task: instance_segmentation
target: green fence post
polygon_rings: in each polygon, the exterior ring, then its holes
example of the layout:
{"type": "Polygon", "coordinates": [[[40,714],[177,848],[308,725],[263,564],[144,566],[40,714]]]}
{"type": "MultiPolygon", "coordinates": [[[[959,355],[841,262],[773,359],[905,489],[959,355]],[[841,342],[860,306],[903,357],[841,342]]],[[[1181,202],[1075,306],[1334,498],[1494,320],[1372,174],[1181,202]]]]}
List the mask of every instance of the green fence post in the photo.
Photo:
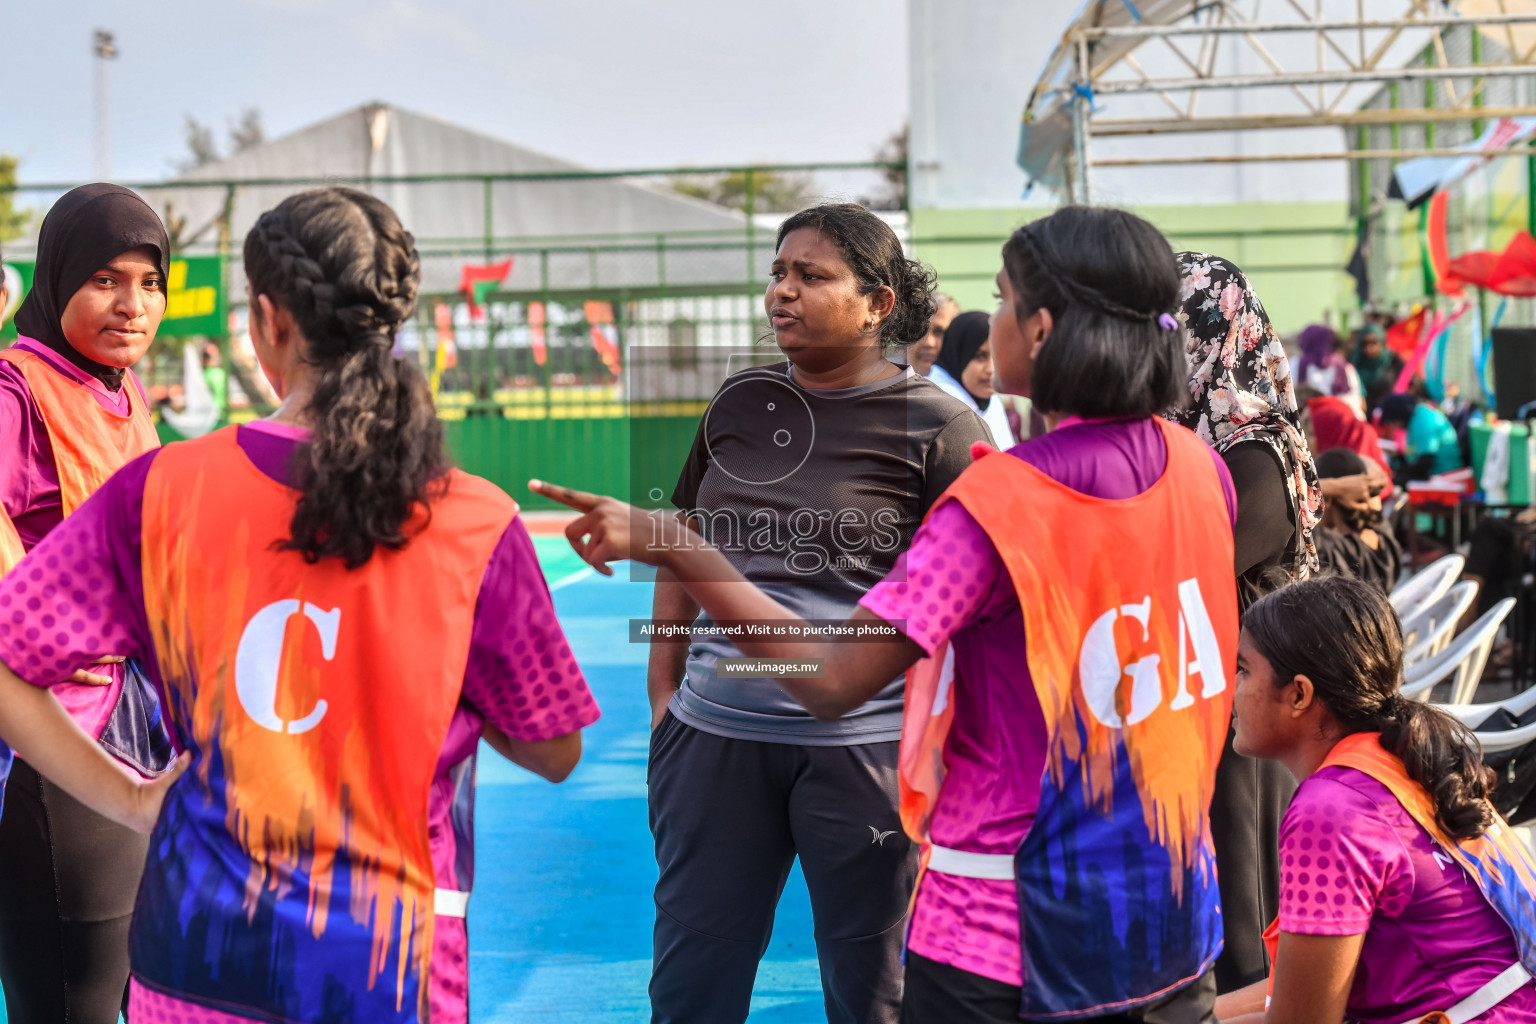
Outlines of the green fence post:
{"type": "MultiPolygon", "coordinates": [[[[1388,84],[1389,107],[1393,110],[1399,109],[1400,101],[1399,82],[1393,81],[1388,84]]],[[[1393,122],[1390,127],[1390,147],[1394,150],[1401,149],[1401,123],[1393,122]]],[[[1398,162],[1395,158],[1390,162],[1394,169],[1398,162]]]]}
{"type": "Polygon", "coordinates": [[[487,264],[492,263],[493,251],[494,227],[493,214],[493,179],[487,176],[483,182],[483,207],[484,259],[487,264]]]}
{"type": "Polygon", "coordinates": [[[1536,156],[1528,156],[1526,163],[1527,167],[1526,183],[1527,191],[1527,230],[1536,236],[1536,156]]]}
{"type": "MultiPolygon", "coordinates": [[[[1360,200],[1358,216],[1362,224],[1368,219],[1371,206],[1371,189],[1370,160],[1361,159],[1356,161],[1358,168],[1358,182],[1360,193],[1360,200]]],[[[1357,149],[1364,150],[1369,149],[1369,134],[1367,126],[1362,125],[1357,128],[1357,149]]]]}
{"type": "MultiPolygon", "coordinates": [[[[1434,81],[1426,78],[1424,105],[1425,109],[1434,109],[1436,105],[1436,93],[1434,81]]],[[[1435,149],[1436,133],[1436,123],[1428,120],[1425,124],[1425,136],[1426,148],[1435,149]]],[[[1430,52],[1426,49],[1425,56],[1425,67],[1431,66],[1432,62],[1430,52]]]]}
{"type": "Polygon", "coordinates": [[[550,417],[552,404],[551,385],[552,378],[551,361],[553,357],[555,337],[551,320],[551,291],[549,275],[549,251],[547,247],[540,250],[540,281],[541,297],[544,308],[546,362],[542,369],[542,380],[544,395],[544,414],[546,422],[550,417]]]}
{"type": "MultiPolygon", "coordinates": [[[[1471,34],[1471,60],[1473,65],[1480,65],[1482,61],[1482,37],[1481,32],[1474,28],[1471,34]]],[[[1484,105],[1483,99],[1484,81],[1480,79],[1475,81],[1473,87],[1472,106],[1476,109],[1481,109],[1484,105]]],[[[1480,136],[1484,129],[1484,121],[1480,118],[1472,121],[1472,130],[1474,137],[1480,136]]]]}
{"type": "Polygon", "coordinates": [[[749,285],[754,281],[756,273],[755,266],[755,170],[749,167],[745,171],[744,182],[745,186],[744,209],[746,220],[746,271],[745,282],[749,285]]]}
{"type": "Polygon", "coordinates": [[[1419,207],[1419,229],[1418,234],[1421,259],[1421,267],[1423,294],[1430,297],[1435,296],[1435,274],[1429,256],[1427,237],[1428,216],[1430,204],[1426,202],[1419,207]]]}

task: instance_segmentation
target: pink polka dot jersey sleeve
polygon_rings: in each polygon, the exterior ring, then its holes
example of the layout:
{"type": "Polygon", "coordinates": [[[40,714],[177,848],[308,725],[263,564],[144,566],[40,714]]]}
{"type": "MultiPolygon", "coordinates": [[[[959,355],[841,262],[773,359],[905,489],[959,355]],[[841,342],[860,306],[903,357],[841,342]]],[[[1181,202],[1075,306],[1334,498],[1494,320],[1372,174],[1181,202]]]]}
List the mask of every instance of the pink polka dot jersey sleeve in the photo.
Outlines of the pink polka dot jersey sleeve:
{"type": "Polygon", "coordinates": [[[142,588],[140,523],[144,482],[156,451],[137,457],[107,481],[79,509],[44,536],[15,569],[0,580],[0,661],[33,685],[48,686],[110,654],[143,659],[150,651],[142,588]]]}
{"type": "Polygon", "coordinates": [[[987,535],[958,501],[949,501],[935,509],[915,535],[910,549],[902,555],[890,574],[862,597],[860,604],[900,628],[929,655],[975,618],[981,609],[996,596],[993,592],[1005,567],[987,535]]]}
{"type": "Polygon", "coordinates": [[[1378,808],[1353,789],[1326,778],[1309,779],[1298,792],[1283,821],[1279,841],[1281,868],[1279,916],[1281,930],[1297,934],[1345,936],[1366,933],[1378,906],[1389,916],[1399,913],[1413,889],[1413,874],[1407,853],[1391,824],[1383,818],[1378,808]]]}
{"type": "Polygon", "coordinates": [[[600,712],[557,620],[553,603],[528,533],[520,520],[514,520],[503,536],[485,572],[479,594],[462,695],[494,725],[512,739],[531,742],[554,738],[594,723],[600,712]]]}
{"type": "MultiPolygon", "coordinates": [[[[1447,1009],[1474,992],[1519,959],[1512,932],[1462,869],[1410,815],[1383,784],[1354,769],[1330,765],[1301,783],[1282,823],[1280,839],[1281,873],[1278,923],[1282,932],[1319,936],[1364,936],[1346,1008],[1346,1018],[1359,1024],[1395,1024],[1447,1009]]],[[[1478,1024],[1529,1024],[1536,1021],[1536,987],[1526,985],[1487,1013],[1473,1018],[1478,1024]]]]}

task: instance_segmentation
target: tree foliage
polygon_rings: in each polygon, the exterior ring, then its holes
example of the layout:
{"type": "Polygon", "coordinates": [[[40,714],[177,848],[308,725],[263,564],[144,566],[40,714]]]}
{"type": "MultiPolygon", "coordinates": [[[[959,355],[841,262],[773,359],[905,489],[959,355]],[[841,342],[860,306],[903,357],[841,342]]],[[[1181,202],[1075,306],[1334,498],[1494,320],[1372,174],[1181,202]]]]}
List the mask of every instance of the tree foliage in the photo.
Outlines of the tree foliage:
{"type": "MultiPolygon", "coordinates": [[[[20,237],[26,233],[34,213],[33,209],[16,206],[16,194],[13,190],[0,191],[0,242],[20,237]]],[[[0,186],[9,186],[13,187],[17,184],[18,158],[7,154],[0,154],[0,186]]]]}
{"type": "MultiPolygon", "coordinates": [[[[813,180],[810,174],[758,171],[752,173],[753,212],[788,212],[800,209],[812,200],[813,180]]],[[[745,210],[748,191],[748,176],[746,171],[733,171],[728,173],[713,175],[697,175],[675,180],[671,186],[675,192],[738,210],[745,210]]]]}
{"type": "Polygon", "coordinates": [[[899,168],[895,167],[883,169],[881,173],[883,180],[882,185],[875,194],[865,199],[865,204],[872,209],[883,210],[900,210],[907,206],[907,171],[909,148],[909,126],[904,124],[901,129],[891,135],[876,152],[875,159],[879,161],[900,164],[899,168]]]}
{"type": "MultiPolygon", "coordinates": [[[[175,162],[176,171],[183,173],[211,164],[226,157],[218,145],[214,129],[188,112],[184,114],[184,135],[186,146],[186,155],[175,162]]],[[[244,107],[238,115],[228,120],[226,133],[228,155],[235,155],[260,145],[266,140],[260,110],[253,107],[244,107]]]]}

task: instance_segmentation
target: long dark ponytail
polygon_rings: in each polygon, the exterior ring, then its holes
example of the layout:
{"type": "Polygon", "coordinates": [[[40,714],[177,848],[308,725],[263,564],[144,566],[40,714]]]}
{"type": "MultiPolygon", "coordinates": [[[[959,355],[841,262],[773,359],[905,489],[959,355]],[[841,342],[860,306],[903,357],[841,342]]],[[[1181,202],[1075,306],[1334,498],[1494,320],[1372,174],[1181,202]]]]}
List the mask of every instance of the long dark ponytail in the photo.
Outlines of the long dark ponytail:
{"type": "Polygon", "coordinates": [[[308,343],[308,358],[321,369],[309,408],[314,436],[300,453],[303,487],[284,548],[299,551],[310,564],[330,556],[342,558],[350,570],[366,563],[378,545],[397,550],[407,542],[405,527],[447,466],[443,433],[424,374],[412,363],[392,356],[393,337],[415,308],[421,267],[413,239],[389,206],[369,194],[346,188],[328,188],[295,194],[261,216],[244,241],[244,260],[254,312],[256,296],[265,295],[287,308],[308,343]]]}
{"type": "Polygon", "coordinates": [[[1330,574],[1289,585],[1260,599],[1244,614],[1243,627],[1254,647],[1270,662],[1280,683],[1304,674],[1311,680],[1317,697],[1349,733],[1380,731],[1382,746],[1401,760],[1409,776],[1433,797],[1438,826],[1453,840],[1480,837],[1492,823],[1493,811],[1489,799],[1495,774],[1485,766],[1474,736],[1461,722],[1425,703],[1400,695],[1403,655],[1401,628],[1393,609],[1377,589],[1350,578],[1330,574]]]}

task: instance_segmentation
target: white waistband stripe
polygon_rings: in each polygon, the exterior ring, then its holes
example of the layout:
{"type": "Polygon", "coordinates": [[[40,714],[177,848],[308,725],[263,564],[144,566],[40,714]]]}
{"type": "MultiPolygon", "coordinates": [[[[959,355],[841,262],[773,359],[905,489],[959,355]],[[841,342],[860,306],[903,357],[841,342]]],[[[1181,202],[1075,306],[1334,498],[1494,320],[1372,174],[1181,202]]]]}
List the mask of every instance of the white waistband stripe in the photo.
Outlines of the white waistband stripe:
{"type": "Polygon", "coordinates": [[[437,888],[435,892],[434,911],[436,915],[460,918],[465,918],[467,914],[467,907],[470,892],[437,888]]]}
{"type": "Polygon", "coordinates": [[[994,880],[1013,880],[1015,876],[1014,859],[1012,855],[1000,854],[983,854],[961,851],[933,845],[928,863],[928,870],[959,877],[994,880]]]}
{"type": "MultiPolygon", "coordinates": [[[[1445,1012],[1451,1024],[1465,1024],[1484,1014],[1524,986],[1532,981],[1532,976],[1521,963],[1515,963],[1468,997],[1462,1000],[1445,1012]]],[[[1404,1024],[1417,1024],[1418,1018],[1404,1024]]]]}

